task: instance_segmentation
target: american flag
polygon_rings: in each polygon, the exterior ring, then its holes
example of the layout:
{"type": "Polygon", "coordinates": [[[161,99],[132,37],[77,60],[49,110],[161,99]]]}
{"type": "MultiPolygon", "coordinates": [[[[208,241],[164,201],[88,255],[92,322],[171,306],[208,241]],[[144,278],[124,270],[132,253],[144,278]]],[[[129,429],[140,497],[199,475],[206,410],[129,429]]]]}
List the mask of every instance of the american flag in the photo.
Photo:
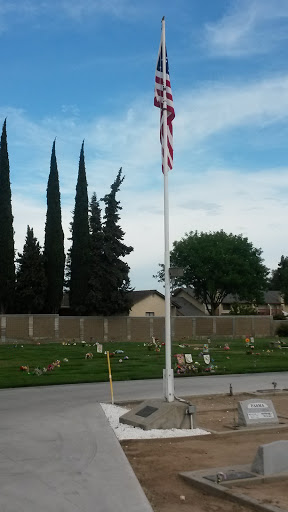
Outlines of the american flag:
{"type": "MultiPolygon", "coordinates": [[[[162,172],[164,172],[164,146],[166,142],[163,136],[163,122],[164,118],[163,113],[163,69],[162,46],[162,42],[161,40],[158,56],[155,77],[154,105],[160,109],[160,139],[162,150],[162,172]]],[[[167,168],[171,170],[173,166],[173,129],[172,122],[175,116],[169,73],[169,68],[167,54],[167,49],[166,52],[166,88],[167,110],[167,168]]]]}

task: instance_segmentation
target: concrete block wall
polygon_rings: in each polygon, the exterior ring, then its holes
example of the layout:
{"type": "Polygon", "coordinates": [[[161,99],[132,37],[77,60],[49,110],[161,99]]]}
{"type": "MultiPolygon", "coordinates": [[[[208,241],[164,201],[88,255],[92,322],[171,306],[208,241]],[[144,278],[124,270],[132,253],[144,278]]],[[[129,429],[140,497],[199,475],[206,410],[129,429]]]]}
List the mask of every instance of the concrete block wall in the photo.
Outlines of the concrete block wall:
{"type": "MultiPolygon", "coordinates": [[[[53,341],[64,340],[83,340],[88,341],[92,338],[98,342],[117,341],[148,342],[153,335],[163,342],[165,338],[165,317],[127,317],[123,316],[113,317],[81,317],[50,315],[0,315],[1,335],[1,341],[12,340],[27,340],[40,339],[53,341]]],[[[171,317],[171,331],[173,340],[190,339],[204,339],[208,337],[235,338],[250,336],[263,337],[273,336],[276,328],[281,322],[275,321],[269,316],[235,316],[223,317],[171,317]]]]}

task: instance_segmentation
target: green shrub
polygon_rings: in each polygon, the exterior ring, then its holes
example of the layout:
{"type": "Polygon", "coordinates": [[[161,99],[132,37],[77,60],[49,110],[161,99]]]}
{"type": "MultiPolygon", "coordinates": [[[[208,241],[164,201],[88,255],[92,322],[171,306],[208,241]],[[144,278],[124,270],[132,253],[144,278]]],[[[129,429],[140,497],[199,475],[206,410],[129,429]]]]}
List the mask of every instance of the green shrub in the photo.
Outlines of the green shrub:
{"type": "Polygon", "coordinates": [[[250,315],[248,316],[254,315],[258,315],[257,310],[253,305],[243,304],[235,302],[236,303],[231,304],[230,310],[229,314],[232,315],[242,315],[240,316],[246,315],[250,315]]]}
{"type": "Polygon", "coordinates": [[[288,337],[288,322],[286,323],[282,323],[277,327],[276,332],[277,335],[283,337],[288,337]]]}

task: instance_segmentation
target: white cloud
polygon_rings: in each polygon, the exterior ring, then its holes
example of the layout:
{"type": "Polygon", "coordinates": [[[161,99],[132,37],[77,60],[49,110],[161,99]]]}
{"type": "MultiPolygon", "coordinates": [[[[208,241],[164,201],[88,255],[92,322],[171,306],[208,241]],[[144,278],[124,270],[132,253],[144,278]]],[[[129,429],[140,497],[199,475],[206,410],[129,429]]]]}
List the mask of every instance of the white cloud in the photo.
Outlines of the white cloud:
{"type": "Polygon", "coordinates": [[[263,127],[287,119],[288,111],[288,75],[284,75],[251,82],[240,83],[232,85],[217,83],[211,83],[196,90],[184,93],[177,101],[177,110],[178,114],[175,119],[175,137],[181,146],[188,146],[189,142],[193,144],[222,131],[244,126],[263,127]]]}
{"type": "Polygon", "coordinates": [[[48,23],[51,15],[53,15],[53,19],[60,17],[72,20],[78,22],[89,19],[91,16],[95,19],[97,15],[108,15],[118,18],[130,18],[138,15],[140,6],[136,7],[131,0],[61,0],[57,1],[25,0],[0,0],[0,34],[16,24],[23,23],[29,21],[41,19],[42,23],[48,23]]]}
{"type": "MultiPolygon", "coordinates": [[[[212,169],[201,174],[200,178],[191,173],[179,178],[176,171],[170,174],[170,242],[178,240],[188,232],[197,230],[206,232],[223,229],[234,234],[244,234],[255,247],[262,248],[266,265],[270,268],[276,268],[282,254],[287,254],[287,243],[285,237],[287,227],[288,203],[283,198],[283,187],[288,188],[288,176],[287,169],[281,169],[257,170],[247,175],[243,169],[212,169]],[[218,207],[217,212],[211,215],[210,205],[216,202],[218,207]],[[199,202],[199,197],[204,198],[207,203],[207,207],[199,202]]],[[[128,240],[136,249],[128,259],[139,288],[153,288],[158,286],[152,276],[157,270],[158,263],[164,260],[164,243],[163,216],[153,211],[155,202],[163,207],[163,191],[159,190],[151,198],[147,197],[145,203],[145,210],[140,208],[144,205],[140,193],[135,193],[133,199],[125,197],[125,207],[122,222],[128,240]]]]}
{"type": "Polygon", "coordinates": [[[230,57],[245,56],[259,54],[264,54],[274,49],[282,42],[288,39],[287,29],[288,5],[286,0],[277,0],[276,4],[269,0],[237,0],[231,4],[231,7],[225,15],[218,21],[214,23],[207,23],[205,26],[205,43],[210,52],[215,55],[220,55],[230,57]]]}

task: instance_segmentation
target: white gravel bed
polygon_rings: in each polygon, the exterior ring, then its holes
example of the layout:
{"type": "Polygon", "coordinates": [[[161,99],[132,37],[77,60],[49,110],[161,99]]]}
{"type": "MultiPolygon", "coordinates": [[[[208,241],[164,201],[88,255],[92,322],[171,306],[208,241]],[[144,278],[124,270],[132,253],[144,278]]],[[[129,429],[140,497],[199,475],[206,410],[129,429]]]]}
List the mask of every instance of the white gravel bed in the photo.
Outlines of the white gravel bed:
{"type": "Polygon", "coordinates": [[[119,440],[132,439],[143,439],[164,438],[187,437],[199,435],[206,435],[211,433],[198,428],[194,429],[153,429],[145,431],[140,428],[119,423],[119,418],[125,413],[129,411],[129,409],[124,407],[103,403],[101,403],[102,408],[110,424],[114,431],[116,436],[119,440]]]}

